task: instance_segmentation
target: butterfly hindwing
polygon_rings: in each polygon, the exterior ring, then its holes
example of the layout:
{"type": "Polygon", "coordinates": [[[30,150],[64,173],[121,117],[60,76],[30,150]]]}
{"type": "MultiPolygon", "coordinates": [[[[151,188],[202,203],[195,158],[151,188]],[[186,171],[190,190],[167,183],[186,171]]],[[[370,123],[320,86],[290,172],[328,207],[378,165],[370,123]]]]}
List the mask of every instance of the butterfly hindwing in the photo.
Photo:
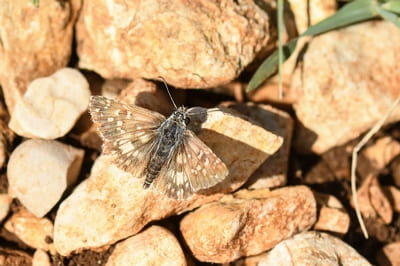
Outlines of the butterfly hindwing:
{"type": "Polygon", "coordinates": [[[209,147],[205,144],[190,130],[186,130],[182,142],[173,157],[164,166],[155,182],[156,189],[173,198],[181,199],[186,198],[193,193],[199,190],[211,187],[223,180],[228,175],[228,170],[226,166],[213,152],[209,147]]]}
{"type": "Polygon", "coordinates": [[[103,139],[103,153],[112,155],[115,164],[124,170],[129,172],[138,177],[142,177],[143,172],[146,167],[153,150],[156,144],[157,137],[156,132],[157,127],[165,120],[164,116],[158,113],[133,105],[127,104],[100,96],[92,96],[90,102],[89,108],[93,121],[100,124],[98,129],[103,139]]]}

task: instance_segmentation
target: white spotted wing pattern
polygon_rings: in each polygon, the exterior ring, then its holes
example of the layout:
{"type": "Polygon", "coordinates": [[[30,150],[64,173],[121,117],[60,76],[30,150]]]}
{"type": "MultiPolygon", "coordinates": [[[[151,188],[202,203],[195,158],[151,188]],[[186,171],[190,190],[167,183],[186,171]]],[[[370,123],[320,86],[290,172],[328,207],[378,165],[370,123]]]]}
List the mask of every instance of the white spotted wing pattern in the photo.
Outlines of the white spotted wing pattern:
{"type": "Polygon", "coordinates": [[[190,120],[188,114],[191,109],[180,107],[167,119],[162,115],[144,108],[99,96],[92,96],[90,100],[89,109],[93,121],[99,124],[98,130],[103,140],[103,153],[112,155],[113,161],[118,167],[140,178],[145,177],[144,188],[152,186],[160,192],[171,198],[178,199],[185,199],[197,191],[211,187],[222,181],[228,175],[228,170],[224,163],[216,156],[210,148],[206,145],[190,130],[186,128],[190,120]]]}

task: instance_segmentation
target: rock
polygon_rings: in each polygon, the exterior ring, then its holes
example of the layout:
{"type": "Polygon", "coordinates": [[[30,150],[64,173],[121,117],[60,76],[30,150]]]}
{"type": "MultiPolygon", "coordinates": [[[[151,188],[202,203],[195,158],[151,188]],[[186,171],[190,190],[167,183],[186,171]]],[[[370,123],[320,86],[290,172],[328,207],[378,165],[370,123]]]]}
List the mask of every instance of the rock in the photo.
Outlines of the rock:
{"type": "Polygon", "coordinates": [[[14,234],[21,240],[28,245],[33,248],[49,251],[53,254],[55,254],[54,244],[51,241],[53,234],[53,224],[49,219],[45,218],[38,218],[24,209],[20,209],[19,211],[15,213],[6,221],[4,225],[5,229],[14,234]]]}
{"type": "Polygon", "coordinates": [[[149,222],[187,211],[206,203],[222,197],[222,193],[236,190],[246,182],[249,177],[269,156],[277,151],[282,143],[282,138],[267,131],[260,127],[224,110],[210,112],[207,121],[202,125],[203,129],[198,136],[225,162],[231,174],[222,182],[209,190],[201,191],[186,200],[173,200],[151,189],[143,189],[143,179],[136,178],[112,164],[112,158],[108,156],[100,156],[96,161],[92,169],[90,177],[79,185],[67,199],[60,206],[55,219],[55,233],[54,240],[57,251],[64,256],[82,249],[92,249],[110,244],[139,232],[149,222]]]}
{"type": "Polygon", "coordinates": [[[373,165],[376,169],[381,170],[396,157],[400,154],[400,143],[394,139],[388,136],[386,136],[377,140],[374,144],[365,148],[362,152],[363,155],[371,161],[373,165]]]}
{"type": "Polygon", "coordinates": [[[44,251],[40,249],[37,249],[34,254],[33,257],[32,262],[32,266],[51,266],[50,259],[47,253],[44,251]]]}
{"type": "Polygon", "coordinates": [[[384,193],[389,200],[390,202],[390,206],[392,206],[394,211],[398,213],[400,213],[400,189],[399,189],[394,186],[384,186],[383,189],[384,193]]]}
{"type": "Polygon", "coordinates": [[[142,232],[117,244],[111,254],[105,266],[121,266],[138,265],[138,261],[142,265],[186,265],[186,259],[179,243],[173,234],[164,228],[159,226],[152,226],[142,232]]]}
{"type": "Polygon", "coordinates": [[[385,266],[396,265],[400,265],[400,241],[398,241],[385,245],[377,255],[377,265],[385,266]]]}
{"type": "Polygon", "coordinates": [[[11,198],[8,194],[3,194],[5,193],[1,194],[0,195],[0,222],[4,221],[3,220],[7,215],[9,211],[12,200],[12,196],[11,198]]]}
{"type": "Polygon", "coordinates": [[[256,190],[252,191],[242,190],[232,195],[227,195],[217,202],[209,203],[186,215],[181,221],[180,229],[185,242],[195,257],[202,262],[221,263],[231,262],[243,256],[255,255],[271,248],[284,239],[311,227],[316,219],[316,204],[313,194],[307,187],[301,186],[297,187],[287,187],[270,192],[269,190],[256,190]]]}
{"type": "Polygon", "coordinates": [[[334,233],[338,233],[343,235],[347,233],[350,226],[350,217],[341,203],[337,198],[331,195],[319,193],[314,192],[317,202],[319,206],[319,214],[318,219],[314,226],[314,230],[321,231],[329,231],[334,233]]]}
{"type": "Polygon", "coordinates": [[[328,234],[313,231],[301,233],[281,242],[270,251],[261,255],[257,256],[257,263],[255,263],[253,258],[253,265],[371,265],[368,261],[359,254],[350,246],[341,240],[328,234]]]}
{"type": "MultiPolygon", "coordinates": [[[[380,119],[384,116],[400,93],[399,82],[400,84],[400,54],[395,52],[400,49],[400,29],[390,22],[384,21],[371,21],[323,34],[312,39],[306,52],[302,64],[298,67],[293,76],[292,87],[298,97],[297,102],[294,106],[297,117],[302,125],[299,129],[295,141],[298,150],[304,152],[311,150],[317,153],[322,153],[335,146],[341,145],[352,139],[356,138],[369,129],[380,119]],[[381,40],[387,40],[383,46],[381,40]]],[[[400,108],[397,108],[386,122],[387,124],[400,119],[400,108]]]]}
{"type": "Polygon", "coordinates": [[[255,121],[265,129],[274,133],[283,138],[283,143],[279,150],[266,160],[251,176],[245,186],[251,189],[269,188],[282,186],[286,184],[291,142],[293,130],[293,121],[289,115],[284,112],[267,105],[247,103],[248,104],[226,104],[226,106],[238,111],[242,114],[246,115],[250,120],[255,121]]]}
{"type": "Polygon", "coordinates": [[[0,245],[0,265],[8,265],[12,266],[17,265],[32,265],[32,257],[28,254],[25,252],[20,251],[14,248],[13,249],[9,248],[1,247],[0,245]]]}
{"type": "Polygon", "coordinates": [[[10,191],[13,196],[18,198],[25,207],[36,216],[41,217],[51,210],[61,197],[67,187],[76,181],[79,174],[84,154],[84,151],[61,143],[56,141],[46,140],[28,140],[19,145],[12,153],[8,164],[7,173],[10,191]]]}
{"type": "Polygon", "coordinates": [[[172,0],[166,5],[158,1],[153,1],[144,5],[139,1],[130,1],[122,4],[117,1],[108,2],[103,0],[95,3],[85,1],[77,25],[77,39],[79,59],[79,67],[93,70],[108,79],[119,78],[136,78],[140,77],[152,79],[162,76],[172,85],[182,88],[195,88],[210,87],[227,83],[239,75],[246,65],[250,63],[269,40],[269,15],[255,3],[249,0],[216,2],[212,1],[192,1],[172,0]]]}
{"type": "Polygon", "coordinates": [[[63,136],[70,131],[80,116],[87,108],[90,96],[89,85],[85,78],[79,71],[69,68],[65,68],[56,72],[52,75],[48,77],[35,79],[29,86],[24,96],[17,101],[14,108],[9,125],[10,128],[19,135],[30,138],[56,139],[63,136]]]}
{"type": "Polygon", "coordinates": [[[49,75],[58,69],[67,65],[70,59],[73,29],[79,8],[80,9],[81,1],[75,0],[61,2],[56,0],[47,0],[40,4],[40,8],[36,8],[31,1],[19,0],[21,1],[2,1],[0,4],[0,24],[2,29],[0,33],[1,44],[0,51],[0,81],[8,108],[12,112],[16,103],[23,95],[29,82],[38,77],[49,75]]]}
{"type": "MultiPolygon", "coordinates": [[[[390,224],[392,220],[393,214],[393,210],[389,201],[383,190],[378,182],[377,177],[371,174],[367,179],[364,180],[357,192],[358,202],[359,207],[362,214],[364,218],[371,218],[380,217],[385,224],[390,224]]],[[[354,198],[351,202],[354,207],[354,198]]]]}

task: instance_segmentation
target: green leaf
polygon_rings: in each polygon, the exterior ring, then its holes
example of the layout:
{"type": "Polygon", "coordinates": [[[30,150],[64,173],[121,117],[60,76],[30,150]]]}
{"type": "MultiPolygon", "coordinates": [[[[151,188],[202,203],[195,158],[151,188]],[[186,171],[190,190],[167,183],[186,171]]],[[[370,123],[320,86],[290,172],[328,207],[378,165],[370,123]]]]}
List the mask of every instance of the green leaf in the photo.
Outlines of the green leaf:
{"type": "Polygon", "coordinates": [[[395,13],[400,14],[400,1],[398,0],[390,0],[392,1],[387,1],[387,2],[381,5],[381,7],[388,11],[395,13]]]}
{"type": "MultiPolygon", "coordinates": [[[[276,72],[278,67],[278,50],[277,50],[266,59],[257,70],[251,79],[246,90],[247,90],[248,92],[253,90],[256,88],[260,85],[270,76],[276,72]]],[[[290,56],[293,52],[296,46],[298,38],[294,38],[296,39],[293,39],[287,44],[283,46],[283,61],[290,57],[290,56]]]]}
{"type": "Polygon", "coordinates": [[[377,16],[376,8],[378,4],[376,0],[356,0],[349,3],[344,6],[333,15],[322,21],[312,26],[305,31],[301,36],[317,35],[322,33],[358,22],[363,21],[374,18],[377,16]]]}
{"type": "Polygon", "coordinates": [[[39,0],[30,0],[30,2],[34,4],[35,7],[39,7],[39,0]]]}
{"type": "Polygon", "coordinates": [[[376,9],[379,15],[384,18],[384,19],[393,23],[398,27],[400,28],[400,21],[399,17],[395,14],[388,11],[380,7],[376,7],[378,8],[376,9]]]}

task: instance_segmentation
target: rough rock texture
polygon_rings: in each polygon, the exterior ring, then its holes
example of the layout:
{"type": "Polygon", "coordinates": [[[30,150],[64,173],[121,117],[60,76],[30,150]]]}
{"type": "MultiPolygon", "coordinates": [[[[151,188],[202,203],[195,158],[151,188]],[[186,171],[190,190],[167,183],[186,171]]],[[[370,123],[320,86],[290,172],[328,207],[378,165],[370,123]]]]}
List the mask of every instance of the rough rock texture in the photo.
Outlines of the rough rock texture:
{"type": "Polygon", "coordinates": [[[77,13],[80,8],[81,1],[77,0],[62,1],[52,0],[40,0],[40,8],[36,8],[31,1],[19,0],[12,1],[0,1],[0,23],[1,27],[0,36],[1,43],[0,48],[0,81],[8,108],[12,111],[17,100],[25,93],[28,83],[36,78],[49,75],[56,70],[67,65],[70,58],[73,33],[73,26],[75,22],[77,13]]]}
{"type": "Polygon", "coordinates": [[[7,125],[4,120],[0,120],[0,168],[3,167],[10,152],[12,143],[15,138],[15,134],[7,125]]]}
{"type": "Polygon", "coordinates": [[[74,251],[107,245],[135,234],[151,221],[160,219],[189,210],[221,197],[221,193],[234,191],[244,184],[252,173],[272,154],[276,152],[282,144],[282,138],[269,132],[258,126],[249,122],[244,119],[226,112],[216,111],[209,113],[208,118],[203,125],[203,129],[198,136],[223,160],[229,169],[230,173],[226,179],[214,187],[199,193],[186,200],[172,200],[151,189],[143,189],[143,179],[138,179],[119,169],[111,163],[111,158],[106,156],[100,156],[96,161],[92,169],[91,176],[77,187],[74,191],[60,206],[55,221],[55,246],[60,254],[67,255],[74,251]]]}
{"type": "Polygon", "coordinates": [[[77,70],[70,68],[63,68],[48,77],[35,79],[29,86],[23,97],[18,99],[14,107],[9,126],[14,131],[19,135],[26,137],[33,138],[53,139],[61,137],[70,131],[80,116],[87,108],[90,96],[89,85],[84,76],[77,70]]]}
{"type": "Polygon", "coordinates": [[[366,266],[371,264],[351,247],[341,240],[328,234],[312,231],[310,232],[303,232],[289,239],[283,241],[274,247],[271,251],[253,258],[245,259],[243,264],[248,265],[333,265],[359,265],[366,266]],[[252,263],[246,263],[247,260],[252,260],[252,263]]]}
{"type": "Polygon", "coordinates": [[[44,250],[49,251],[53,254],[55,254],[54,244],[46,239],[52,239],[53,233],[53,224],[49,219],[45,218],[38,218],[26,210],[21,208],[18,212],[15,213],[5,222],[4,227],[10,232],[16,235],[18,238],[31,247],[44,250]]]}
{"type": "Polygon", "coordinates": [[[180,225],[180,229],[186,243],[195,257],[200,261],[216,263],[227,263],[235,260],[243,256],[255,255],[271,248],[284,239],[311,227],[316,219],[316,204],[313,194],[307,187],[300,186],[278,189],[271,192],[267,190],[256,190],[252,191],[242,190],[232,195],[227,195],[217,202],[204,205],[183,218],[180,225]]]}
{"type": "Polygon", "coordinates": [[[157,226],[151,226],[151,227],[140,233],[117,244],[116,245],[105,266],[155,265],[160,265],[171,266],[175,265],[177,266],[186,265],[186,260],[184,254],[178,241],[173,234],[163,227],[157,226]]]}
{"type": "Polygon", "coordinates": [[[254,1],[248,0],[232,1],[234,0],[214,1],[207,0],[195,1],[174,0],[166,2],[158,0],[144,1],[126,1],[122,4],[118,1],[107,1],[103,0],[94,2],[90,1],[85,1],[77,26],[77,38],[80,67],[96,71],[106,78],[134,78],[141,77],[155,79],[161,75],[171,84],[177,87],[188,87],[193,88],[210,87],[228,82],[238,76],[245,66],[250,62],[267,42],[269,38],[269,17],[254,1]]]}
{"type": "Polygon", "coordinates": [[[400,213],[400,189],[394,186],[385,186],[384,188],[384,192],[387,197],[390,201],[390,205],[392,206],[394,211],[400,213]]]}
{"type": "MultiPolygon", "coordinates": [[[[295,106],[296,115],[302,124],[295,142],[298,149],[304,152],[311,150],[320,154],[334,146],[340,145],[358,136],[373,126],[388,110],[400,93],[400,52],[400,29],[390,22],[380,21],[373,21],[352,26],[315,37],[310,43],[303,60],[293,77],[292,87],[298,96],[298,100],[295,106]],[[383,45],[382,40],[386,40],[383,45]]],[[[397,108],[388,122],[399,120],[400,116],[400,108],[397,108]]]]}
{"type": "Polygon", "coordinates": [[[350,216],[346,211],[344,207],[338,199],[331,195],[319,193],[314,193],[318,204],[319,210],[319,214],[318,219],[314,226],[313,230],[324,231],[328,231],[341,234],[346,234],[350,226],[350,216]]]}
{"type": "Polygon", "coordinates": [[[68,186],[74,183],[79,174],[83,158],[84,151],[61,143],[56,141],[38,140],[28,140],[19,145],[12,153],[8,164],[7,173],[9,184],[10,195],[17,197],[26,208],[32,213],[39,217],[44,216],[57,203],[68,186]]]}

